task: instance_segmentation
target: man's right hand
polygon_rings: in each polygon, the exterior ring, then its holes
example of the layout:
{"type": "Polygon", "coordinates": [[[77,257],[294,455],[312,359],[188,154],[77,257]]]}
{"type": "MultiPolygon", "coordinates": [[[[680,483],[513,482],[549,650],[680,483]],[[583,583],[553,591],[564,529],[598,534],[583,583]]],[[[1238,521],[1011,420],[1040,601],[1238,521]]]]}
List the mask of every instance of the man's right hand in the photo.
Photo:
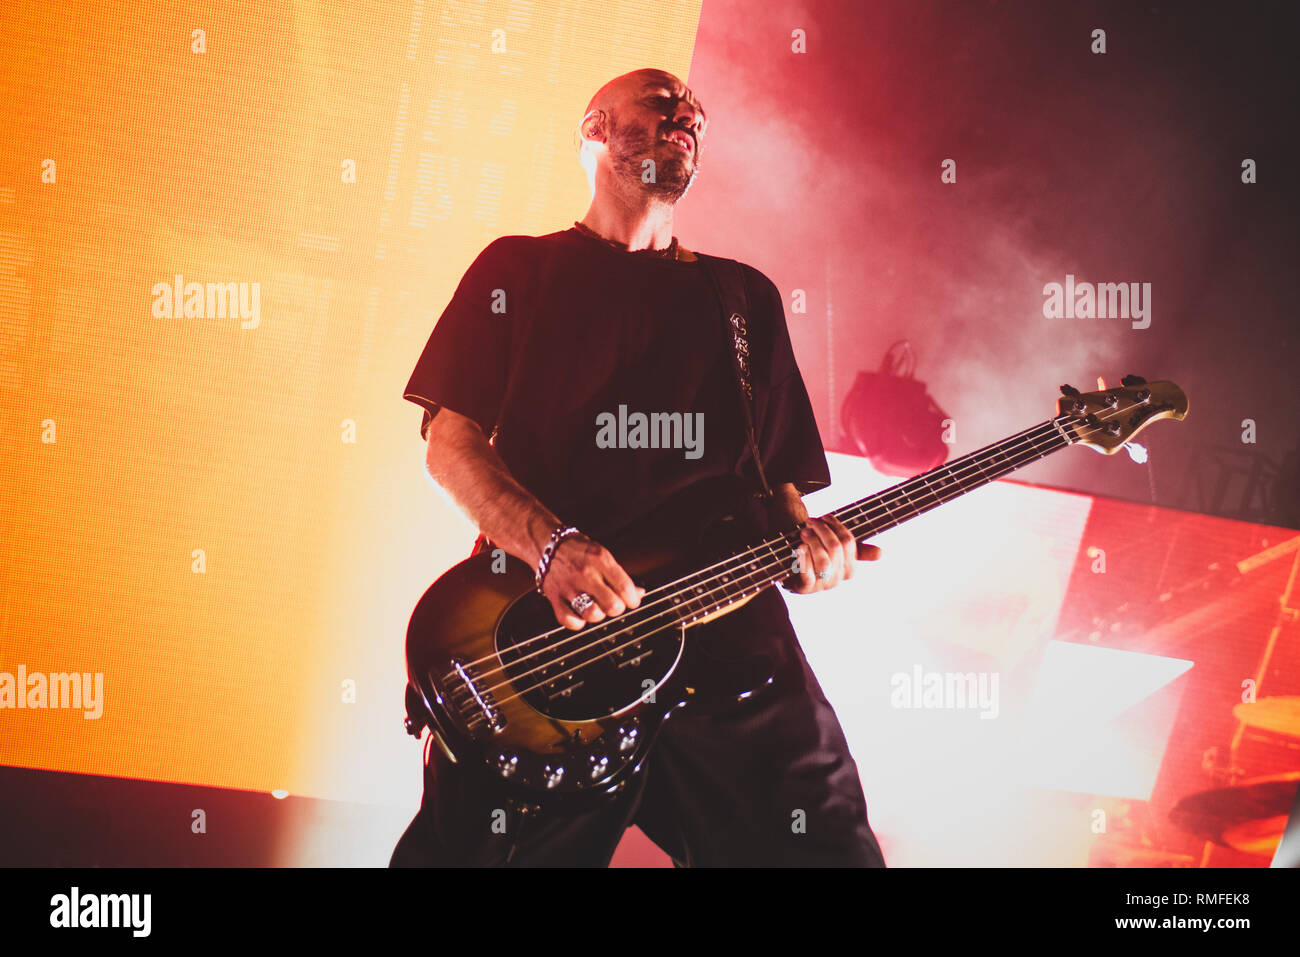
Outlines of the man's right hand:
{"type": "Polygon", "coordinates": [[[543,583],[543,593],[550,602],[559,624],[576,631],[589,623],[595,623],[639,606],[646,589],[636,585],[607,549],[583,535],[579,534],[565,539],[555,550],[543,583]],[[575,612],[569,602],[581,593],[589,594],[594,601],[581,616],[575,612]]]}

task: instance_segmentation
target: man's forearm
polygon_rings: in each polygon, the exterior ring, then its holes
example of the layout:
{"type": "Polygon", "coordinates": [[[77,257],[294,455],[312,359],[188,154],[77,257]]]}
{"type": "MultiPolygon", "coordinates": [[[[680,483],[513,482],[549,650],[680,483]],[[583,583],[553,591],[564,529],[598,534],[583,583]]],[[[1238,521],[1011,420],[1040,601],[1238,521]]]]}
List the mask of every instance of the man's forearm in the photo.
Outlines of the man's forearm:
{"type": "Polygon", "coordinates": [[[535,567],[540,557],[541,549],[560,520],[516,481],[482,433],[470,420],[442,408],[430,424],[426,466],[431,478],[441,486],[476,527],[497,546],[535,567]]]}
{"type": "MultiPolygon", "coordinates": [[[[449,494],[455,503],[476,527],[494,543],[532,566],[536,566],[543,546],[560,519],[517,482],[478,427],[469,418],[442,408],[430,423],[426,465],[431,478],[449,494]]],[[[808,521],[809,515],[800,495],[792,483],[784,483],[775,487],[769,513],[773,528],[792,528],[808,521]]]]}

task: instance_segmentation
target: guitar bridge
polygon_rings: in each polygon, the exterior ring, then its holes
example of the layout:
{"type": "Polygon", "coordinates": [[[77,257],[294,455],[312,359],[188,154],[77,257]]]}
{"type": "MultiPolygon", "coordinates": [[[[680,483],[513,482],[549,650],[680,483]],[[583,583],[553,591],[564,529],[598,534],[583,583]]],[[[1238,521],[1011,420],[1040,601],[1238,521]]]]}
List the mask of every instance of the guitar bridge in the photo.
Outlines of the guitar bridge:
{"type": "Polygon", "coordinates": [[[497,707],[491,691],[479,688],[472,667],[467,666],[457,659],[453,659],[451,663],[455,674],[464,690],[468,691],[470,697],[460,705],[460,715],[471,728],[481,720],[496,734],[506,727],[506,721],[497,707]]]}

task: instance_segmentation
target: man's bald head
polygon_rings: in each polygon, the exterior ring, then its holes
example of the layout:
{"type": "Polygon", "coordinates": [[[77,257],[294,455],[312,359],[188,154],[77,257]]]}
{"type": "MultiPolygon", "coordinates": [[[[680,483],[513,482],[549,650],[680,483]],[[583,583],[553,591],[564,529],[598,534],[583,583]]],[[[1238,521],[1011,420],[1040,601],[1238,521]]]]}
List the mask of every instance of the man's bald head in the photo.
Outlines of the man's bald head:
{"type": "Polygon", "coordinates": [[[679,79],[666,71],[653,68],[643,68],[618,76],[604,84],[592,97],[584,112],[584,116],[594,110],[603,110],[608,112],[611,106],[629,94],[634,95],[642,90],[647,84],[660,83],[674,90],[683,91],[693,105],[704,115],[702,107],[686,85],[679,79]]]}

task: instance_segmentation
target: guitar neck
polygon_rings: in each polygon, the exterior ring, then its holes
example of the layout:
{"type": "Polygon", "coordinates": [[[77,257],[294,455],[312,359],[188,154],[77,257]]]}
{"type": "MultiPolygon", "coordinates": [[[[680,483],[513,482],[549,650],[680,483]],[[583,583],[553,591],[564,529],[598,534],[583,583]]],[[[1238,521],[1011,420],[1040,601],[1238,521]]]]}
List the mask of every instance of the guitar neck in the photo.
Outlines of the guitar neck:
{"type": "MultiPolygon", "coordinates": [[[[1079,441],[1073,418],[1064,414],[884,490],[851,503],[831,513],[859,540],[873,536],[1079,441]]],[[[688,625],[716,613],[791,575],[799,535],[796,530],[771,537],[755,546],[667,586],[680,622],[688,625]]]]}
{"type": "Polygon", "coordinates": [[[1019,469],[1075,442],[1077,438],[1071,416],[1060,416],[1006,439],[975,451],[899,484],[835,510],[833,514],[859,539],[877,534],[1019,469]]]}

